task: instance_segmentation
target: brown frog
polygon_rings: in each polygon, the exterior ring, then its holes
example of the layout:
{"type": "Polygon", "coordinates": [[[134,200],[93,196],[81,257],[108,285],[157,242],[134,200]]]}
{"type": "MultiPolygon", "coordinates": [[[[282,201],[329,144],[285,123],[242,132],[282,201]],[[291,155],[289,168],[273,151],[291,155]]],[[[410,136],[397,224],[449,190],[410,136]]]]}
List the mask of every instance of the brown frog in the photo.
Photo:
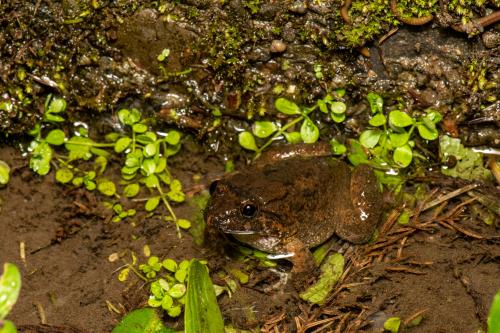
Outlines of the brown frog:
{"type": "Polygon", "coordinates": [[[314,268],[314,263],[309,248],[317,246],[336,234],[343,239],[356,244],[367,242],[371,237],[379,221],[382,205],[382,196],[378,189],[377,181],[372,169],[366,165],[357,166],[353,170],[345,163],[332,158],[303,156],[303,147],[299,147],[298,154],[288,153],[270,154],[276,158],[286,158],[272,162],[268,161],[254,165],[245,170],[231,174],[213,184],[210,203],[206,212],[207,226],[233,236],[238,240],[262,251],[289,256],[295,273],[306,272],[314,268]]]}

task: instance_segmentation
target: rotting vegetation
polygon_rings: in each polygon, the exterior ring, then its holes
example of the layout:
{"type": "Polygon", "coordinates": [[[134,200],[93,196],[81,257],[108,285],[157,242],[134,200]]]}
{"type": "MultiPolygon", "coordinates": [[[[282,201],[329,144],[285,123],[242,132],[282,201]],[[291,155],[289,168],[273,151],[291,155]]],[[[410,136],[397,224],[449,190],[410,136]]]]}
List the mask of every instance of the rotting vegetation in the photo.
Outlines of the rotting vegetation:
{"type": "MultiPolygon", "coordinates": [[[[257,150],[267,147],[269,135],[284,141],[332,141],[337,155],[375,163],[395,163],[397,169],[415,161],[416,166],[400,172],[396,177],[380,177],[391,188],[398,188],[403,204],[395,209],[381,227],[376,242],[350,250],[343,275],[323,307],[309,307],[292,297],[254,308],[246,303],[262,301],[250,289],[268,288],[276,277],[266,275],[267,267],[276,265],[259,252],[243,248],[230,268],[222,258],[210,258],[215,282],[226,287],[221,303],[228,323],[247,328],[259,325],[264,331],[326,329],[335,325],[339,331],[356,331],[369,324],[378,328],[398,320],[402,328],[416,327],[425,318],[438,328],[427,307],[391,306],[399,294],[389,292],[383,297],[383,279],[399,279],[398,273],[416,276],[430,274],[434,266],[425,256],[418,257],[418,243],[436,246],[430,234],[442,237],[440,245],[455,249],[456,243],[487,248],[483,268],[498,260],[495,254],[498,206],[494,198],[497,190],[424,172],[430,167],[443,166],[459,174],[471,167],[479,174],[486,174],[482,158],[473,157],[455,142],[445,144],[453,147],[453,158],[438,155],[437,144],[426,141],[437,135],[437,129],[463,138],[467,143],[500,145],[495,131],[498,118],[498,64],[490,60],[498,48],[470,48],[463,41],[430,50],[440,52],[437,60],[421,46],[399,54],[393,41],[405,41],[392,35],[391,28],[426,20],[432,15],[435,24],[469,34],[472,38],[481,30],[476,21],[498,10],[498,2],[449,1],[444,9],[439,2],[417,2],[411,7],[404,1],[344,2],[320,1],[301,7],[301,1],[288,8],[280,2],[271,5],[261,1],[224,1],[214,6],[205,1],[173,2],[111,4],[95,1],[88,5],[69,2],[51,5],[42,0],[36,4],[0,4],[4,10],[19,11],[18,22],[30,25],[27,13],[43,13],[51,41],[30,30],[27,34],[39,37],[29,44],[18,27],[10,23],[0,39],[0,46],[14,56],[13,44],[20,48],[2,75],[6,93],[0,105],[6,134],[24,133],[40,120],[57,122],[59,112],[51,112],[47,92],[60,93],[68,102],[68,121],[92,120],[95,111],[104,113],[121,110],[115,117],[103,117],[107,127],[118,133],[105,144],[119,153],[125,152],[136,136],[147,130],[126,119],[137,117],[136,106],[145,110],[140,116],[156,116],[173,127],[189,131],[227,159],[226,168],[240,167],[250,155],[240,154],[235,129],[259,137],[257,150]],[[369,44],[385,33],[389,39],[379,41],[380,56],[373,68],[351,48],[369,44]],[[386,109],[374,110],[376,102],[364,100],[372,90],[381,93],[370,97],[384,101],[386,109]],[[472,223],[464,227],[461,223],[465,215],[472,223]],[[282,43],[274,50],[270,46],[275,39],[282,43]],[[56,33],[53,27],[61,27],[65,35],[56,33]],[[430,131],[423,135],[418,126],[423,126],[430,131]],[[68,54],[67,45],[78,46],[68,54]],[[201,43],[195,42],[200,35],[206,36],[201,43]],[[88,110],[94,111],[90,116],[81,114],[88,110]],[[404,146],[403,155],[394,152],[404,146]]],[[[110,182],[96,180],[97,174],[65,162],[60,154],[56,179],[116,196],[110,182]]],[[[475,299],[476,316],[467,325],[476,328],[487,321],[480,287],[471,283],[465,270],[474,253],[462,252],[465,261],[453,261],[453,275],[475,299]]],[[[67,134],[74,128],[63,126],[57,130],[45,125],[34,140],[58,147],[64,143],[77,153],[82,146],[94,148],[95,158],[102,147],[88,143],[74,146],[67,134]]],[[[155,155],[162,140],[145,134],[140,156],[129,162],[150,175],[161,169],[143,162],[155,155]]],[[[135,216],[136,211],[112,204],[115,222],[135,216]]],[[[146,211],[165,197],[164,192],[146,200],[146,211]]],[[[156,285],[153,297],[169,300],[156,285]]],[[[178,315],[179,304],[173,302],[167,310],[178,315]]],[[[81,203],[78,208],[85,214],[93,213],[81,203]]],[[[400,283],[419,283],[409,276],[400,283]]],[[[492,171],[499,168],[494,160],[489,162],[492,171]]],[[[77,137],[88,135],[80,126],[77,137]]],[[[111,309],[123,315],[123,310],[108,305],[111,309]]],[[[427,35],[423,41],[441,38],[427,35]]],[[[492,286],[486,286],[485,294],[491,294],[492,286]]],[[[412,32],[403,28],[396,34],[412,32]]],[[[135,186],[127,188],[135,193],[135,186]]]]}

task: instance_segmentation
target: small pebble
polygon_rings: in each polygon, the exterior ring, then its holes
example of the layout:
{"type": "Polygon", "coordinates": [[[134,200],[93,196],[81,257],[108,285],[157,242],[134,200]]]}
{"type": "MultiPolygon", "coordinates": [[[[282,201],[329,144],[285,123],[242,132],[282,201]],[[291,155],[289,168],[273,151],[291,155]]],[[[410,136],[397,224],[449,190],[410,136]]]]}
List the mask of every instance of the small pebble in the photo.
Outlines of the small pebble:
{"type": "Polygon", "coordinates": [[[285,51],[288,45],[281,40],[273,40],[270,47],[270,52],[273,53],[281,53],[285,51]]]}

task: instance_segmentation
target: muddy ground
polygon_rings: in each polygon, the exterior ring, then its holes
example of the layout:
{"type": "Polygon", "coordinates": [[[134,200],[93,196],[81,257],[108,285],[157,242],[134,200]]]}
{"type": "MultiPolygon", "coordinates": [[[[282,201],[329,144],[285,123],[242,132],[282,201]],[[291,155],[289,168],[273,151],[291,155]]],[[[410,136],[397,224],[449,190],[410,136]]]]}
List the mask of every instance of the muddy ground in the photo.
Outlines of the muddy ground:
{"type": "MultiPolygon", "coordinates": [[[[326,50],[319,37],[341,21],[338,11],[323,13],[318,9],[303,13],[291,12],[275,0],[255,14],[240,1],[231,2],[231,6],[213,9],[204,1],[189,1],[172,11],[180,22],[163,20],[167,14],[135,5],[104,6],[80,23],[62,26],[54,17],[77,18],[82,9],[73,1],[64,2],[67,7],[42,1],[30,4],[14,1],[1,8],[15,16],[19,27],[3,16],[0,21],[5,29],[0,36],[1,60],[3,100],[15,101],[16,87],[31,87],[30,100],[16,101],[12,113],[1,113],[3,136],[0,158],[12,167],[12,180],[0,192],[0,262],[13,262],[21,268],[24,283],[20,297],[10,316],[21,332],[109,332],[127,312],[146,305],[148,287],[133,277],[125,283],[118,281],[118,274],[131,250],[144,262],[143,245],[149,245],[154,255],[177,259],[206,258],[213,273],[239,264],[227,254],[196,244],[190,232],[183,232],[180,239],[173,224],[140,214],[132,221],[110,222],[110,210],[102,207],[103,195],[57,184],[52,173],[43,178],[29,170],[27,157],[18,149],[28,141],[22,134],[39,119],[46,93],[62,94],[69,102],[71,121],[84,119],[92,126],[114,128],[113,114],[122,106],[137,105],[160,120],[158,128],[181,128],[186,134],[181,152],[171,160],[171,172],[184,183],[185,192],[196,195],[223,174],[226,159],[234,160],[237,168],[243,168],[250,155],[237,146],[235,129],[248,128],[247,117],[257,117],[259,106],[267,109],[264,116],[274,116],[272,88],[278,84],[298,88],[286,97],[308,104],[335,88],[347,87],[348,118],[347,124],[322,127],[323,138],[354,136],[364,128],[369,112],[365,98],[366,92],[379,91],[390,105],[400,104],[408,111],[434,107],[446,116],[441,131],[461,138],[470,145],[500,146],[498,93],[500,55],[498,43],[485,46],[480,35],[470,37],[434,23],[421,27],[401,26],[382,43],[370,43],[367,57],[345,44],[326,50]],[[165,65],[170,73],[190,68],[191,73],[164,77],[154,59],[167,44],[173,55],[165,65]],[[242,40],[222,40],[207,18],[223,30],[232,22],[246,34],[242,40]],[[271,54],[268,48],[278,30],[288,47],[285,53],[271,54]],[[216,108],[223,115],[220,127],[213,127],[212,114],[216,108]],[[67,88],[53,87],[49,79],[57,73],[67,88]],[[68,59],[59,56],[60,47],[66,45],[74,46],[68,59]],[[324,78],[314,77],[313,64],[323,64],[324,78]],[[40,24],[22,35],[22,24],[32,24],[32,16],[40,24]],[[19,67],[31,73],[27,80],[20,80],[19,67]],[[305,32],[318,38],[304,41],[305,32]],[[122,255],[118,261],[109,260],[112,254],[122,255]],[[32,56],[36,58],[34,67],[28,67],[32,56]],[[252,31],[262,29],[261,34],[252,35],[252,31]],[[65,65],[72,70],[60,72],[65,65]],[[216,45],[210,53],[207,45],[216,45]],[[103,46],[103,38],[111,42],[103,46]],[[36,52],[44,48],[45,55],[36,52]]],[[[500,217],[488,226],[472,214],[465,194],[415,218],[405,227],[386,216],[379,229],[381,234],[375,243],[348,247],[335,243],[332,250],[343,249],[347,260],[346,271],[327,303],[321,307],[308,305],[289,287],[269,291],[266,287],[277,279],[269,268],[259,267],[250,272],[250,283],[240,286],[230,299],[226,294],[218,299],[227,325],[267,332],[381,332],[386,318],[397,316],[403,320],[402,332],[476,332],[484,327],[491,299],[500,286],[500,217]],[[412,320],[420,318],[421,322],[413,327],[412,320]]],[[[426,202],[461,187],[464,183],[448,181],[428,181],[426,202]]],[[[190,201],[174,207],[179,216],[189,218],[199,211],[190,201]]],[[[431,168],[438,166],[435,145],[429,145],[431,168]]],[[[182,320],[165,319],[169,327],[182,328],[182,320]]],[[[486,32],[498,37],[498,26],[489,27],[486,32]]],[[[290,264],[279,262],[279,270],[290,271],[290,264]]],[[[406,192],[414,193],[416,183],[409,183],[406,192]]],[[[110,171],[120,168],[116,160],[110,171]]],[[[221,283],[215,273],[211,277],[221,283]]]]}

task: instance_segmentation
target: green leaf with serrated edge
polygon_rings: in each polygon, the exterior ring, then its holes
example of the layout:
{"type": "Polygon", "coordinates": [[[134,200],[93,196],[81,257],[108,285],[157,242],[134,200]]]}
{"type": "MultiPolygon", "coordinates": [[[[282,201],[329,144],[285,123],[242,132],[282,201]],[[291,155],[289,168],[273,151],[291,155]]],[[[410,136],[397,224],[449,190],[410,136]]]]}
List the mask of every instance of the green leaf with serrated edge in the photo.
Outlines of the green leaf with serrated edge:
{"type": "Polygon", "coordinates": [[[98,191],[107,196],[113,196],[116,192],[116,188],[115,184],[111,181],[107,180],[102,180],[98,182],[97,187],[98,191]]]}
{"type": "Polygon", "coordinates": [[[123,192],[124,196],[130,198],[134,197],[139,193],[140,189],[140,187],[138,183],[131,183],[133,184],[129,184],[124,188],[123,192]]]}
{"type": "Polygon", "coordinates": [[[389,317],[384,323],[384,329],[392,333],[396,333],[400,330],[399,329],[401,323],[401,319],[398,317],[389,317]]]}
{"type": "Polygon", "coordinates": [[[377,113],[369,120],[369,124],[372,126],[378,127],[383,125],[386,124],[386,119],[385,115],[381,113],[377,113]]]}
{"type": "Polygon", "coordinates": [[[69,183],[73,178],[74,174],[73,173],[70,169],[66,168],[61,168],[56,171],[55,178],[57,181],[63,184],[69,183]]]}
{"type": "Polygon", "coordinates": [[[180,228],[185,229],[189,229],[191,226],[191,222],[189,220],[183,219],[179,219],[178,221],[177,219],[177,224],[180,228]]]}
{"type": "Polygon", "coordinates": [[[383,109],[383,100],[381,96],[375,93],[371,92],[367,95],[367,99],[369,103],[372,113],[382,113],[383,109]]]}
{"type": "Polygon", "coordinates": [[[302,142],[302,138],[299,132],[293,131],[295,132],[283,132],[283,134],[288,143],[289,143],[293,144],[302,142]]]}
{"type": "Polygon", "coordinates": [[[64,143],[65,139],[65,134],[62,130],[58,129],[54,129],[48,133],[45,139],[47,143],[54,145],[60,145],[64,143]]]}
{"type": "Polygon", "coordinates": [[[16,265],[9,263],[5,263],[3,267],[3,272],[0,278],[0,321],[4,319],[9,313],[16,302],[18,298],[21,287],[21,275],[16,265]]]}
{"type": "Polygon", "coordinates": [[[404,112],[396,110],[389,112],[389,120],[392,125],[399,127],[405,127],[413,124],[414,122],[413,118],[412,118],[407,114],[404,112]]]}
{"type": "Polygon", "coordinates": [[[162,261],[162,266],[166,269],[172,272],[174,272],[176,271],[178,266],[175,260],[168,258],[162,261]]]}
{"type": "Polygon", "coordinates": [[[390,133],[389,137],[392,145],[394,147],[400,147],[408,143],[409,137],[410,139],[410,134],[405,132],[403,133],[390,133]]]}
{"type": "Polygon", "coordinates": [[[335,114],[343,114],[346,112],[346,108],[347,108],[345,103],[338,101],[333,101],[335,102],[331,102],[330,107],[331,112],[335,114]]]}
{"type": "Polygon", "coordinates": [[[154,211],[157,207],[158,206],[160,201],[160,197],[155,197],[148,199],[145,205],[145,210],[149,212],[154,211]]]}
{"type": "Polygon", "coordinates": [[[212,283],[209,276],[207,268],[197,260],[192,260],[189,271],[189,277],[187,287],[184,321],[185,325],[185,333],[224,333],[224,324],[220,310],[218,306],[216,297],[212,283]]]}
{"type": "Polygon", "coordinates": [[[285,98],[277,98],[275,102],[275,106],[278,111],[285,114],[290,115],[296,115],[301,113],[299,106],[293,102],[285,98]]]}
{"type": "Polygon", "coordinates": [[[411,147],[407,144],[405,146],[399,147],[396,148],[393,153],[393,158],[396,163],[400,166],[402,167],[406,167],[411,163],[412,159],[413,156],[411,147]]]}
{"type": "Polygon", "coordinates": [[[261,138],[265,138],[269,136],[279,129],[278,128],[276,124],[270,121],[255,121],[252,127],[252,131],[255,136],[261,138]]]}
{"type": "Polygon", "coordinates": [[[0,185],[4,185],[8,183],[10,179],[10,166],[5,162],[1,160],[0,161],[0,185]]]}
{"type": "Polygon", "coordinates": [[[128,148],[132,141],[132,139],[128,137],[122,137],[116,141],[114,146],[114,150],[116,153],[120,153],[124,151],[128,148]]]}
{"type": "Polygon", "coordinates": [[[436,126],[429,127],[424,124],[418,124],[417,127],[419,134],[423,139],[429,140],[433,140],[437,139],[439,135],[438,130],[434,127],[436,126]]]}
{"type": "Polygon", "coordinates": [[[318,140],[319,136],[319,130],[317,126],[309,119],[305,119],[302,124],[300,130],[301,137],[305,144],[306,143],[314,143],[318,140]]]}
{"type": "Polygon", "coordinates": [[[166,138],[165,136],[165,140],[168,144],[172,145],[176,145],[180,142],[180,138],[181,136],[179,132],[174,130],[172,130],[168,132],[166,138]]]}
{"type": "Polygon", "coordinates": [[[244,148],[248,150],[257,151],[258,149],[255,140],[255,139],[251,132],[245,131],[240,133],[239,132],[238,138],[239,144],[244,148]]]}
{"type": "Polygon", "coordinates": [[[174,329],[168,329],[163,325],[161,317],[158,314],[155,309],[151,308],[144,308],[142,309],[134,310],[126,315],[116,327],[112,331],[112,333],[174,333],[174,329]]]}
{"type": "Polygon", "coordinates": [[[376,146],[382,134],[382,131],[378,130],[364,130],[360,136],[359,141],[364,147],[368,148],[372,148],[376,146]]]}

